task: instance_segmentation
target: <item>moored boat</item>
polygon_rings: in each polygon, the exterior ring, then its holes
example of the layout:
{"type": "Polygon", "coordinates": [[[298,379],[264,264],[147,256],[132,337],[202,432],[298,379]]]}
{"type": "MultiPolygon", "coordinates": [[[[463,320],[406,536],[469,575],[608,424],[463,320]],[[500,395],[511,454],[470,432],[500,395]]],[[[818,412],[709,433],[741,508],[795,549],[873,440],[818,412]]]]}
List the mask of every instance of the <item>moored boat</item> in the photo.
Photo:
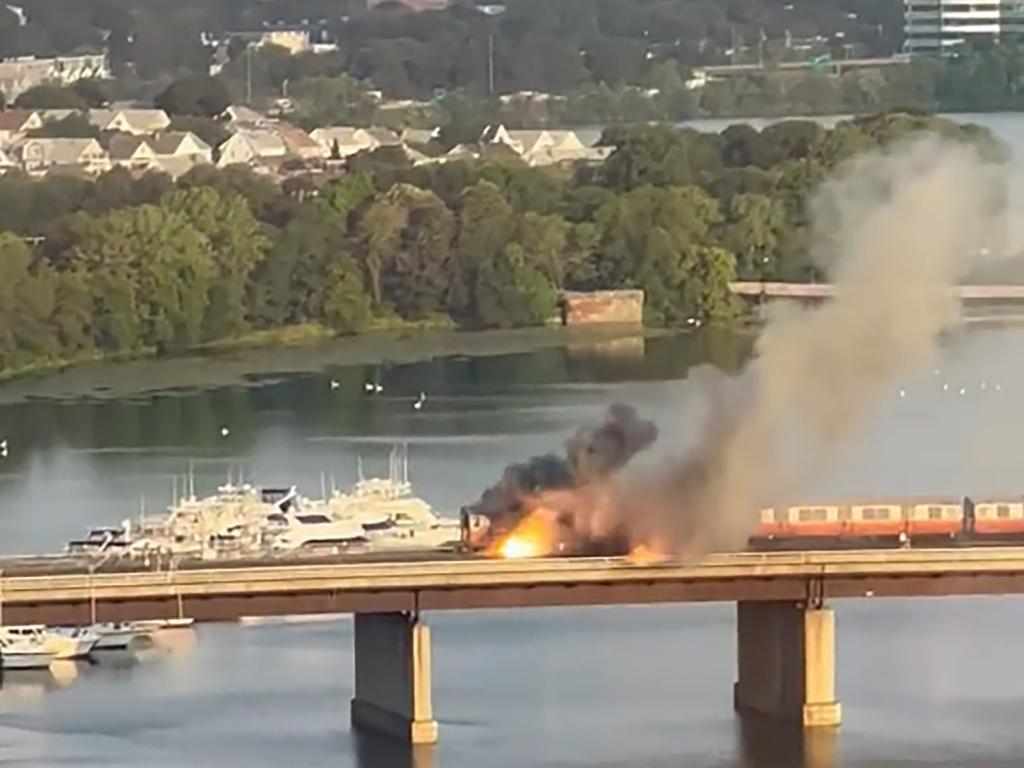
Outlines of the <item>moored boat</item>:
{"type": "Polygon", "coordinates": [[[55,656],[38,638],[29,637],[19,638],[0,636],[0,667],[5,670],[48,669],[55,656]]]}

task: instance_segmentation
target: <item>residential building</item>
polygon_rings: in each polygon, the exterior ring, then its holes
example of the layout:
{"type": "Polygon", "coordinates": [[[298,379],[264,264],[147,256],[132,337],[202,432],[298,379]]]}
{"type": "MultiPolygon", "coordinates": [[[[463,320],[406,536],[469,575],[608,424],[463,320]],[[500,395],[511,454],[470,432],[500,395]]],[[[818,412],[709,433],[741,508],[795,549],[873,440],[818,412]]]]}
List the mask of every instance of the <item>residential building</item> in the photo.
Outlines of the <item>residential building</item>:
{"type": "Polygon", "coordinates": [[[282,162],[288,158],[288,150],[285,142],[277,132],[264,129],[243,129],[238,131],[218,146],[219,157],[216,164],[220,167],[238,164],[258,164],[262,162],[282,162]]]}
{"type": "Polygon", "coordinates": [[[328,127],[314,129],[309,136],[322,147],[328,158],[334,157],[343,158],[365,151],[372,150],[380,146],[379,142],[367,129],[341,126],[328,127]]]}
{"type": "Polygon", "coordinates": [[[171,121],[165,110],[155,109],[91,109],[88,113],[88,118],[91,123],[102,131],[122,132],[137,135],[152,135],[165,130],[170,126],[171,121]]]}
{"type": "Polygon", "coordinates": [[[1018,35],[1024,32],[1024,3],[1019,0],[930,0],[904,0],[905,37],[904,42],[904,52],[911,54],[945,53],[964,43],[997,40],[1004,35],[1018,35]]]}
{"type": "Polygon", "coordinates": [[[0,174],[5,174],[10,171],[18,169],[20,165],[6,152],[0,149],[0,174]]]}
{"type": "Polygon", "coordinates": [[[0,145],[6,146],[19,140],[24,137],[31,131],[42,127],[43,121],[38,112],[26,110],[14,109],[0,112],[0,145]]]}
{"type": "Polygon", "coordinates": [[[244,105],[232,105],[227,107],[220,117],[230,129],[260,127],[274,122],[263,114],[244,105]]]}
{"type": "Polygon", "coordinates": [[[126,168],[131,171],[145,172],[156,166],[157,156],[145,137],[122,133],[114,136],[110,139],[107,150],[113,166],[126,168]]]}
{"type": "Polygon", "coordinates": [[[257,46],[274,45],[286,49],[293,55],[300,53],[311,51],[312,47],[309,30],[303,29],[276,29],[260,33],[256,43],[257,46]]]}
{"type": "Polygon", "coordinates": [[[540,166],[579,161],[597,161],[607,156],[606,148],[590,148],[585,145],[574,131],[564,130],[508,130],[502,125],[486,127],[481,137],[481,144],[503,144],[511,149],[530,165],[540,166]]]}
{"type": "Polygon", "coordinates": [[[282,125],[277,129],[277,133],[284,143],[288,154],[303,161],[310,161],[321,160],[329,157],[329,151],[325,150],[323,146],[302,129],[288,125],[282,125]]]}
{"type": "Polygon", "coordinates": [[[439,138],[440,134],[440,128],[431,129],[433,130],[405,128],[399,138],[402,143],[414,145],[426,145],[439,138]]]}
{"type": "Polygon", "coordinates": [[[69,85],[81,79],[105,79],[110,77],[109,61],[106,53],[47,58],[22,57],[0,61],[0,90],[9,102],[28,89],[46,83],[69,85]]]}
{"type": "Polygon", "coordinates": [[[382,127],[370,127],[365,130],[373,137],[378,146],[397,146],[402,143],[398,134],[390,129],[382,127]]]}
{"type": "Polygon", "coordinates": [[[162,159],[177,158],[183,158],[190,159],[194,164],[207,163],[212,163],[213,149],[205,142],[191,132],[169,131],[158,135],[149,142],[158,158],[162,159]]]}
{"type": "Polygon", "coordinates": [[[30,138],[23,141],[17,148],[17,154],[25,171],[31,174],[42,174],[55,169],[72,169],[87,175],[96,175],[111,169],[111,161],[109,155],[95,139],[64,138],[30,138]]]}

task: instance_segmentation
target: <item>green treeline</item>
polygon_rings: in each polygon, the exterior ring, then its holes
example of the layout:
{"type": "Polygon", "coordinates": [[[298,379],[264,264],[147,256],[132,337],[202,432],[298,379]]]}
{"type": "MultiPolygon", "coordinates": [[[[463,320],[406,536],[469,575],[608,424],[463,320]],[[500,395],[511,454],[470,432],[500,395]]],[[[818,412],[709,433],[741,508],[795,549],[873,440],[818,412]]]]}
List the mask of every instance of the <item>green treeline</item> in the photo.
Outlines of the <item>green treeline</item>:
{"type": "Polygon", "coordinates": [[[92,182],[57,175],[37,182],[16,175],[0,178],[0,368],[10,369],[89,356],[173,352],[259,330],[312,323],[352,334],[380,322],[442,320],[467,328],[539,325],[555,314],[558,290],[638,287],[646,291],[648,321],[666,325],[729,321],[737,312],[727,284],[738,277],[799,280],[819,275],[808,257],[807,197],[831,167],[854,154],[916,131],[933,130],[1001,152],[986,131],[936,118],[898,114],[855,119],[828,130],[810,121],[786,121],[759,131],[737,124],[716,135],[654,126],[609,129],[604,141],[616,148],[603,165],[573,171],[530,168],[508,158],[411,167],[389,149],[354,159],[350,173],[317,187],[309,180],[279,187],[243,168],[196,168],[175,184],[153,173],[137,180],[119,170],[92,182]]]}

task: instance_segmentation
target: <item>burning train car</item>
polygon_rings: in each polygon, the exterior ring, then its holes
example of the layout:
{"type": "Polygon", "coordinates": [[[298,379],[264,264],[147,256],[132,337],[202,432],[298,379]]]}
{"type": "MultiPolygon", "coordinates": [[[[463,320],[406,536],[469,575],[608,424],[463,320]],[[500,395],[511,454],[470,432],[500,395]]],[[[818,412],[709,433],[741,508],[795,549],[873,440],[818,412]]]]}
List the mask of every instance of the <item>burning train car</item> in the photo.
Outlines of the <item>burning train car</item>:
{"type": "Polygon", "coordinates": [[[628,543],[624,530],[612,521],[601,524],[601,511],[615,491],[610,479],[637,454],[652,445],[659,434],[653,422],[641,419],[632,407],[622,404],[609,406],[603,423],[594,428],[581,429],[566,443],[564,456],[550,453],[508,466],[497,483],[486,490],[476,502],[462,509],[463,545],[468,551],[482,551],[505,557],[532,557],[548,555],[626,554],[628,543]]]}

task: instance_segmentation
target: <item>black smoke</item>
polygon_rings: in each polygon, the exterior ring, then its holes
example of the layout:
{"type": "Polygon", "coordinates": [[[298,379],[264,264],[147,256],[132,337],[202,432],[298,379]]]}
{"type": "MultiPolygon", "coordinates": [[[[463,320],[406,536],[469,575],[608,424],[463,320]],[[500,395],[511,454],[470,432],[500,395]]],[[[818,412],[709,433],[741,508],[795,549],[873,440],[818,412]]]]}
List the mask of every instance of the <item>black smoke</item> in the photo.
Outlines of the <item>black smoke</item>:
{"type": "Polygon", "coordinates": [[[531,505],[542,493],[575,490],[600,483],[627,465],[635,455],[651,446],[657,438],[659,432],[653,422],[640,418],[633,407],[623,404],[612,404],[606,413],[604,421],[598,426],[579,429],[566,443],[564,456],[549,453],[507,466],[498,482],[484,492],[476,503],[467,508],[467,512],[488,517],[492,534],[498,535],[508,530],[531,511],[531,505]]]}

